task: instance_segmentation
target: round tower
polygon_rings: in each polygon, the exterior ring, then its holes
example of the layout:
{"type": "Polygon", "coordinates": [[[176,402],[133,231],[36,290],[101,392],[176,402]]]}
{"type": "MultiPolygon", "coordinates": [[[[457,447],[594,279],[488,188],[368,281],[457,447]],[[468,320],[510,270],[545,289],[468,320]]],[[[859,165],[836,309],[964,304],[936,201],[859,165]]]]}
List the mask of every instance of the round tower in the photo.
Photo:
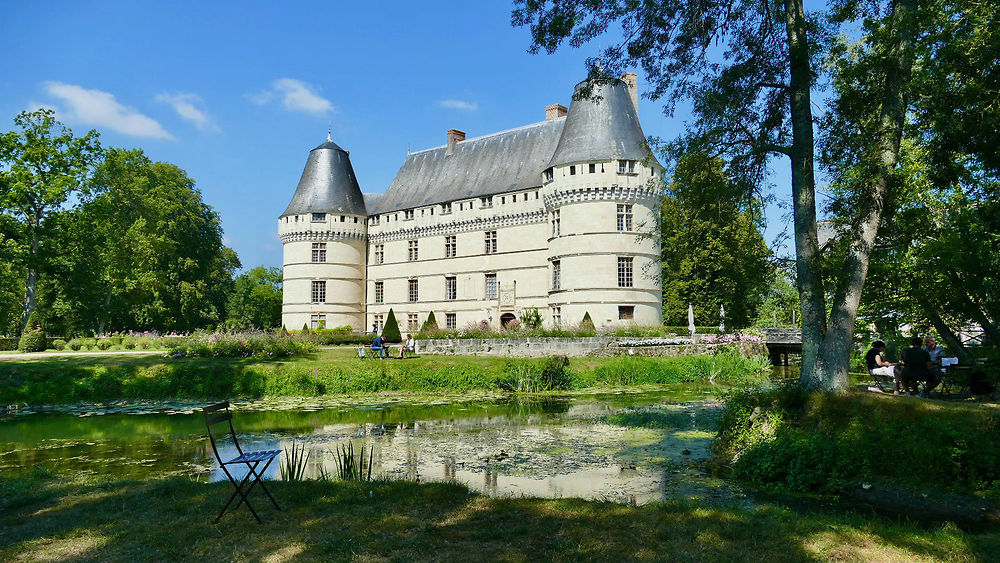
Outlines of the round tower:
{"type": "Polygon", "coordinates": [[[598,83],[585,81],[577,85],[557,147],[543,175],[544,202],[551,226],[548,248],[548,257],[551,276],[549,302],[551,313],[565,325],[579,324],[587,312],[597,327],[626,324],[659,325],[662,317],[660,276],[659,227],[659,208],[662,198],[660,176],[663,169],[650,151],[638,119],[634,75],[626,75],[624,79],[598,83]],[[590,86],[589,96],[580,91],[590,86]]]}
{"type": "Polygon", "coordinates": [[[327,140],[311,151],[298,185],[289,205],[279,218],[279,237],[283,244],[283,291],[282,324],[289,329],[298,329],[305,325],[312,328],[350,325],[355,330],[364,331],[365,278],[367,215],[363,197],[347,152],[332,141],[328,134],[327,140]]]}

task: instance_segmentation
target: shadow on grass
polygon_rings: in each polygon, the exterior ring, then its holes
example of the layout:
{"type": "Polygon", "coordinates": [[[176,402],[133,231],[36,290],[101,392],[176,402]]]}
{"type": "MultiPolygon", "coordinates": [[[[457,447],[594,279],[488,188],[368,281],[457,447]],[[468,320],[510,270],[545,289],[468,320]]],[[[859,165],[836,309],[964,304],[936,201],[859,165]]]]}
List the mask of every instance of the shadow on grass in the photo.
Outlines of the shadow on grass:
{"type": "Polygon", "coordinates": [[[750,507],[701,507],[682,503],[666,503],[635,507],[579,500],[494,499],[471,494],[464,486],[446,483],[418,484],[396,481],[366,483],[268,482],[284,511],[267,510],[268,502],[256,491],[252,499],[266,523],[258,526],[245,508],[226,516],[218,526],[209,523],[232,489],[228,483],[205,485],[180,479],[145,481],[126,480],[92,481],[32,477],[28,480],[0,480],[0,559],[27,558],[160,560],[186,558],[263,559],[269,557],[307,559],[414,559],[461,560],[614,559],[731,560],[748,558],[784,561],[819,559],[901,560],[916,557],[947,559],[995,559],[1000,553],[999,533],[969,535],[949,526],[932,530],[855,515],[799,511],[779,504],[750,507]]]}

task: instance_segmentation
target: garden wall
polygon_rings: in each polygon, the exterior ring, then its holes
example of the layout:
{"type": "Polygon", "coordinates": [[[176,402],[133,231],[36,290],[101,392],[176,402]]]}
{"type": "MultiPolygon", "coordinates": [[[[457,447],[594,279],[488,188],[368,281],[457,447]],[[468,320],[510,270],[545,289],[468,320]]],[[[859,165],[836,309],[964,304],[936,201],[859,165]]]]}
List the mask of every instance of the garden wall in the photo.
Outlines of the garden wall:
{"type": "Polygon", "coordinates": [[[698,334],[693,342],[689,337],[657,338],[589,337],[543,337],[476,339],[434,339],[418,340],[418,353],[425,354],[497,356],[514,357],[541,357],[553,355],[563,355],[571,357],[628,355],[654,357],[671,357],[712,353],[719,346],[737,347],[745,355],[767,355],[763,342],[741,342],[725,344],[702,343],[698,334]]]}

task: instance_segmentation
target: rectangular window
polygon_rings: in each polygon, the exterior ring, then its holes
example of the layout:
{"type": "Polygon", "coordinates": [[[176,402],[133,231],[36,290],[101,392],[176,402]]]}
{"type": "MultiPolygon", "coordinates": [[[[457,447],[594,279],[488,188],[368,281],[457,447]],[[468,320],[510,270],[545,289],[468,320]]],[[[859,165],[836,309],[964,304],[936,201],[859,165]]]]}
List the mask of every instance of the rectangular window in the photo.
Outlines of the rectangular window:
{"type": "Polygon", "coordinates": [[[552,262],[552,290],[560,290],[561,286],[561,265],[560,261],[556,260],[552,262]]]}
{"type": "Polygon", "coordinates": [[[374,260],[375,264],[383,264],[384,260],[384,245],[379,244],[374,246],[374,260]]]}
{"type": "Polygon", "coordinates": [[[418,292],[418,280],[414,279],[410,279],[408,282],[408,298],[409,302],[417,302],[419,297],[418,292]]]}
{"type": "Polygon", "coordinates": [[[344,222],[346,221],[346,217],[343,215],[341,215],[340,218],[340,222],[344,222]]]}
{"type": "Polygon", "coordinates": [[[552,226],[552,237],[556,237],[560,236],[561,227],[560,210],[556,210],[552,212],[551,220],[552,226]]]}
{"type": "Polygon", "coordinates": [[[551,313],[553,325],[557,327],[561,325],[561,307],[551,307],[551,313]]]}
{"type": "Polygon", "coordinates": [[[408,243],[408,261],[418,261],[418,240],[409,240],[408,243]]]}
{"type": "Polygon", "coordinates": [[[633,230],[633,213],[631,204],[617,204],[617,230],[621,232],[629,232],[633,230]]]}
{"type": "Polygon", "coordinates": [[[326,262],[326,243],[312,243],[312,262],[326,262]]]}
{"type": "Polygon", "coordinates": [[[381,334],[382,330],[384,327],[384,314],[375,314],[373,318],[374,332],[381,334]]]}
{"type": "Polygon", "coordinates": [[[575,165],[571,165],[569,168],[570,175],[575,175],[576,173],[576,167],[575,165]]]}
{"type": "Polygon", "coordinates": [[[326,281],[311,281],[311,301],[314,303],[324,303],[326,300],[326,281]]]}
{"type": "Polygon", "coordinates": [[[457,236],[451,235],[453,236],[445,236],[445,257],[453,257],[457,256],[457,236]]]}
{"type": "Polygon", "coordinates": [[[486,299],[497,299],[498,295],[497,278],[497,274],[493,273],[485,274],[485,295],[486,299]]]}
{"type": "Polygon", "coordinates": [[[326,214],[324,213],[312,213],[312,222],[325,222],[326,220],[326,214]]]}
{"type": "Polygon", "coordinates": [[[636,161],[632,160],[628,160],[628,172],[631,173],[635,173],[635,169],[636,161]]]}
{"type": "Polygon", "coordinates": [[[446,300],[453,300],[457,299],[457,278],[453,276],[450,276],[445,278],[446,285],[445,290],[445,294],[446,300]]]}
{"type": "Polygon", "coordinates": [[[588,172],[592,174],[596,172],[596,164],[594,163],[590,163],[588,166],[588,172]]]}
{"type": "Polygon", "coordinates": [[[497,251],[497,231],[486,231],[484,240],[485,242],[485,254],[495,254],[497,251]]]}
{"type": "Polygon", "coordinates": [[[633,258],[629,257],[618,257],[618,287],[625,288],[633,287],[633,258]]]}
{"type": "Polygon", "coordinates": [[[513,194],[515,195],[512,195],[512,203],[516,203],[517,201],[517,194],[513,194]]]}
{"type": "Polygon", "coordinates": [[[501,204],[505,204],[506,200],[506,199],[503,195],[501,198],[501,204]]]}
{"type": "Polygon", "coordinates": [[[313,329],[324,329],[326,322],[326,314],[312,314],[310,320],[310,327],[313,329]]]}
{"type": "Polygon", "coordinates": [[[492,207],[493,203],[493,199],[492,196],[489,196],[481,198],[481,208],[488,208],[492,207]]]}
{"type": "Polygon", "coordinates": [[[414,217],[414,210],[404,210],[404,220],[412,220],[414,217]]]}
{"type": "Polygon", "coordinates": [[[441,205],[441,213],[444,214],[448,214],[452,213],[452,203],[448,202],[450,203],[445,203],[441,205]]]}
{"type": "Polygon", "coordinates": [[[457,317],[456,313],[446,313],[446,330],[457,330],[457,317]]]}
{"type": "Polygon", "coordinates": [[[618,306],[619,316],[619,320],[634,320],[634,306],[618,306]]]}
{"type": "Polygon", "coordinates": [[[418,313],[408,313],[408,330],[416,332],[419,328],[418,313]]]}
{"type": "Polygon", "coordinates": [[[548,169],[546,169],[543,173],[543,177],[545,182],[550,182],[554,179],[554,175],[552,167],[548,169]]]}
{"type": "Polygon", "coordinates": [[[623,160],[619,160],[619,166],[618,173],[623,174],[626,172],[627,162],[629,161],[623,160]]]}
{"type": "Polygon", "coordinates": [[[375,281],[374,284],[374,302],[377,304],[382,304],[384,301],[384,281],[375,281]]]}

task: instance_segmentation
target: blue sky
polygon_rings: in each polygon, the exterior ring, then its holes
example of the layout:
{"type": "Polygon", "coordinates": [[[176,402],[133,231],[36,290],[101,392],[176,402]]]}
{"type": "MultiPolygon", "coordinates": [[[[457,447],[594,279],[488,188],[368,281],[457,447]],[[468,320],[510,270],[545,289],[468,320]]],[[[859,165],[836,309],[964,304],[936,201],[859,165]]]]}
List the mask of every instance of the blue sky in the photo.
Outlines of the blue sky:
{"type": "MultiPolygon", "coordinates": [[[[10,130],[17,112],[42,106],[56,108],[59,119],[79,133],[97,128],[105,146],[141,147],[152,159],[171,162],[188,171],[208,202],[220,213],[227,243],[237,251],[244,267],[281,265],[281,247],[276,235],[277,218],[291,198],[310,149],[322,142],[330,125],[334,140],[349,152],[363,192],[382,192],[387,188],[408,151],[443,145],[447,128],[463,129],[471,137],[543,120],[545,104],[569,104],[573,86],[585,76],[584,62],[599,46],[561,50],[553,55],[528,55],[529,30],[511,28],[509,1],[460,2],[284,3],[262,2],[6,2],[0,8],[0,52],[5,54],[0,80],[0,130],[10,130]]],[[[640,117],[646,134],[670,139],[681,131],[685,114],[666,119],[658,102],[640,99],[640,117]]],[[[787,161],[775,163],[779,199],[788,200],[787,161]]],[[[781,211],[772,206],[768,213],[768,241],[785,228],[781,211]]]]}

